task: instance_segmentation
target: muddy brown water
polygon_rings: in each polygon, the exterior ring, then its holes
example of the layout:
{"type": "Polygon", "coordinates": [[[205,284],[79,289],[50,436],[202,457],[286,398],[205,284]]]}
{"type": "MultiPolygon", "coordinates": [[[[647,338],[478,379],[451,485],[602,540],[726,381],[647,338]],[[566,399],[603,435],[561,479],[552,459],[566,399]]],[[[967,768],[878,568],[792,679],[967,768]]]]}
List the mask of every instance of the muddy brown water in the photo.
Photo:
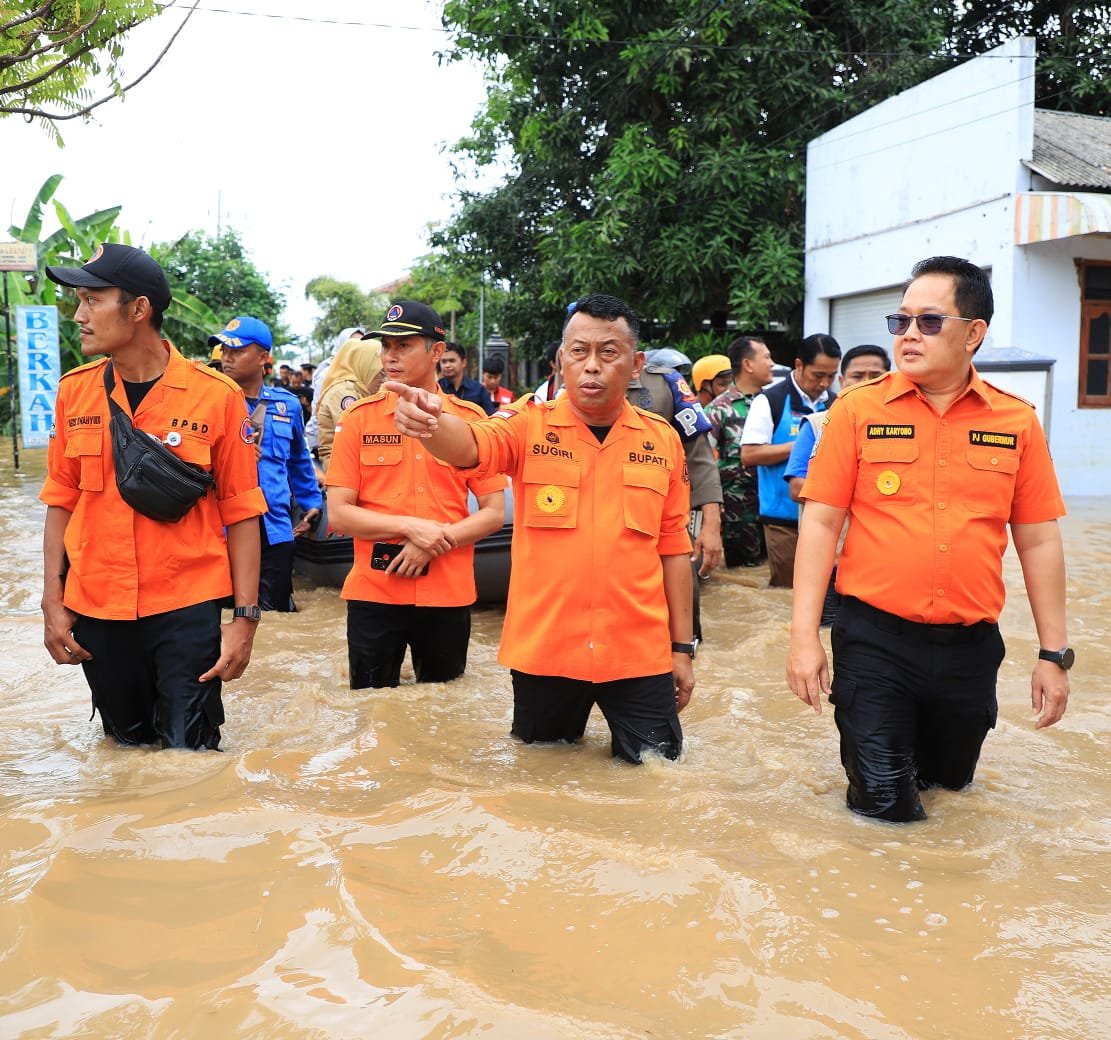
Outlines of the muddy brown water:
{"type": "Polygon", "coordinates": [[[248,673],[227,691],[223,754],[120,750],[101,736],[80,670],[55,667],[40,644],[41,453],[23,452],[21,472],[1,463],[0,580],[0,1037],[301,1038],[752,1038],[887,1040],[930,1038],[1091,1038],[1111,1036],[1111,781],[1107,676],[1111,674],[1111,499],[1073,500],[1065,523],[1071,634],[1078,653],[1070,712],[1053,730],[1033,731],[1027,689],[1036,640],[1014,555],[1009,554],[999,726],[988,738],[976,781],[965,793],[927,793],[928,822],[899,828],[848,814],[831,710],[817,718],[791,696],[783,678],[790,594],[765,589],[766,570],[719,572],[703,591],[705,637],[681,761],[633,768],[610,759],[605,725],[596,713],[579,747],[522,747],[509,737],[510,683],[495,659],[501,612],[477,611],[468,675],[454,683],[352,693],[346,687],[343,610],[335,590],[299,587],[300,615],[265,616],[248,673]]]}

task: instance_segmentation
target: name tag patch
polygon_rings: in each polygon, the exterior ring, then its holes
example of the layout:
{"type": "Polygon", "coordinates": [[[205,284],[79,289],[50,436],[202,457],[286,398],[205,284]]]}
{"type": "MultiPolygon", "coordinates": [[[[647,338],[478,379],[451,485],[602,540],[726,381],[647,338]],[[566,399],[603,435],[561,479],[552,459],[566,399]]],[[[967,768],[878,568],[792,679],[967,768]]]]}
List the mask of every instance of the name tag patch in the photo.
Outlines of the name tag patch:
{"type": "Polygon", "coordinates": [[[1005,448],[1013,450],[1017,448],[1017,435],[1009,433],[989,431],[969,430],[969,444],[1005,448]]]}
{"type": "Polygon", "coordinates": [[[367,445],[400,445],[402,441],[402,434],[364,434],[362,437],[362,444],[367,445]]]}
{"type": "Polygon", "coordinates": [[[867,428],[867,439],[913,439],[915,435],[915,426],[911,424],[869,424],[867,428]]]}

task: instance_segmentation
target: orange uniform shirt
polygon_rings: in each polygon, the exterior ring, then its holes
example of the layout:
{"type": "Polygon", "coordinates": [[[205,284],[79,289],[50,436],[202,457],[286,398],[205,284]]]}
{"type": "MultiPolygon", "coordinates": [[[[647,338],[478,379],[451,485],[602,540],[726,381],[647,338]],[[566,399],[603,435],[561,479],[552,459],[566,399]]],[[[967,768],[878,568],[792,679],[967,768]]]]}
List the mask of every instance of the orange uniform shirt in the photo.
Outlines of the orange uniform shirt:
{"type": "Polygon", "coordinates": [[[1056,519],[1065,513],[1044,433],[1031,404],[984,382],[973,368],[969,388],[939,417],[911,381],[898,372],[844,391],[830,411],[801,493],[805,498],[849,509],[849,526],[837,573],[837,590],[912,621],[936,624],[997,621],[1005,600],[1001,560],[1007,544],[1006,523],[1036,523],[1056,519]]]}
{"type": "MultiPolygon", "coordinates": [[[[131,620],[230,595],[232,586],[224,526],[265,513],[267,507],[259,487],[253,446],[245,441],[246,404],[241,390],[229,379],[199,363],[188,361],[165,340],[170,359],[163,375],[149,391],[132,417],[134,426],[163,440],[172,433],[181,443],[168,446],[178,457],[214,473],[217,486],[176,523],[158,522],[136,512],[120,498],[116,482],[109,426],[110,412],[102,379],[107,358],[72,370],[59,380],[55,424],[48,452],[48,474],[40,495],[41,501],[72,512],[64,542],[71,566],[65,586],[64,604],[81,615],[110,620],[131,620]]],[[[131,415],[123,382],[117,374],[112,398],[131,415]]]]}
{"type": "Polygon", "coordinates": [[[514,520],[511,579],[498,661],[511,668],[539,675],[555,675],[595,682],[669,673],[672,667],[668,608],[664,593],[661,556],[688,554],[689,485],[679,436],[664,419],[628,405],[601,445],[591,430],[575,417],[565,396],[550,402],[526,401],[519,409],[501,411],[474,426],[480,459],[476,472],[510,474],[514,485],[514,520]]]}
{"type": "MultiPolygon", "coordinates": [[[[468,516],[468,490],[480,497],[504,490],[507,482],[499,476],[480,478],[438,460],[421,441],[401,436],[394,423],[397,396],[391,392],[382,392],[355,403],[344,412],[334,440],[326,479],[328,486],[341,486],[357,492],[357,505],[382,514],[414,516],[452,524],[468,516]]],[[[461,546],[430,561],[428,575],[416,578],[400,577],[370,568],[373,541],[356,538],[354,542],[354,563],[340,593],[344,599],[417,606],[467,606],[476,599],[473,563],[474,545],[461,546]]],[[[486,415],[478,406],[451,395],[443,395],[444,410],[472,423],[486,415]]]]}

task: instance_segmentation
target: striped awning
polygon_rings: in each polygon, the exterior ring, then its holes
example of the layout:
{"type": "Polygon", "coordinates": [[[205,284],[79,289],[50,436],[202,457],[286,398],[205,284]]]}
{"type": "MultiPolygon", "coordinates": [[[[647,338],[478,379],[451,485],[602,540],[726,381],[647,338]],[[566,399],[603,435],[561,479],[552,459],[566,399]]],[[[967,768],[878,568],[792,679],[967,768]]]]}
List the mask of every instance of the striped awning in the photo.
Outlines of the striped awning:
{"type": "Polygon", "coordinates": [[[1026,192],[1015,196],[1015,244],[1022,245],[1092,234],[1111,234],[1111,194],[1055,192],[1026,192]]]}

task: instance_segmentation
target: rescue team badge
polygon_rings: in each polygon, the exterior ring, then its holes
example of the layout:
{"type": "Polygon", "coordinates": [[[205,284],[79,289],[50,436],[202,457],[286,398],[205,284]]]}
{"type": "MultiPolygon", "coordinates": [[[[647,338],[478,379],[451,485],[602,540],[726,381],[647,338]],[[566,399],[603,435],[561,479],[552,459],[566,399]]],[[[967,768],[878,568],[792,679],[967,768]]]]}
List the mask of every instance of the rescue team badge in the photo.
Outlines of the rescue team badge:
{"type": "Polygon", "coordinates": [[[553,485],[546,485],[539,490],[536,497],[536,503],[539,509],[546,513],[554,513],[561,509],[565,501],[565,493],[561,488],[553,485]]]}
{"type": "Polygon", "coordinates": [[[969,435],[970,444],[1005,448],[1013,450],[1017,448],[1017,435],[1009,433],[984,431],[970,430],[969,435]]]}
{"type": "Polygon", "coordinates": [[[238,318],[234,318],[229,321],[225,327],[225,331],[234,331],[240,327],[240,322],[238,318]]]}
{"type": "Polygon", "coordinates": [[[254,442],[254,430],[249,417],[243,420],[240,435],[245,444],[252,445],[254,442]]]}
{"type": "Polygon", "coordinates": [[[901,486],[901,479],[894,471],[886,470],[879,474],[876,481],[876,485],[877,489],[882,495],[889,496],[896,494],[901,486]]]}
{"type": "Polygon", "coordinates": [[[403,316],[403,308],[399,305],[395,304],[389,308],[386,316],[386,320],[391,322],[397,320],[403,316]]]}
{"type": "Polygon", "coordinates": [[[911,424],[884,424],[868,424],[867,429],[867,439],[913,439],[915,435],[915,426],[911,424]]]}
{"type": "Polygon", "coordinates": [[[280,401],[276,403],[277,411],[279,415],[286,415],[287,411],[287,407],[286,402],[280,401]]]}
{"type": "Polygon", "coordinates": [[[642,444],[643,449],[647,452],[651,452],[655,451],[655,446],[653,442],[649,440],[645,440],[642,444]]]}
{"type": "Polygon", "coordinates": [[[104,250],[104,245],[102,244],[97,246],[96,250],[92,256],[86,263],[90,264],[98,260],[102,257],[104,250]]]}
{"type": "Polygon", "coordinates": [[[548,431],[545,435],[545,439],[550,443],[555,444],[559,443],[560,439],[557,433],[553,431],[548,431]]]}
{"type": "Polygon", "coordinates": [[[357,401],[356,397],[352,395],[349,395],[342,398],[340,402],[340,406],[341,412],[345,410],[357,401]]]}

